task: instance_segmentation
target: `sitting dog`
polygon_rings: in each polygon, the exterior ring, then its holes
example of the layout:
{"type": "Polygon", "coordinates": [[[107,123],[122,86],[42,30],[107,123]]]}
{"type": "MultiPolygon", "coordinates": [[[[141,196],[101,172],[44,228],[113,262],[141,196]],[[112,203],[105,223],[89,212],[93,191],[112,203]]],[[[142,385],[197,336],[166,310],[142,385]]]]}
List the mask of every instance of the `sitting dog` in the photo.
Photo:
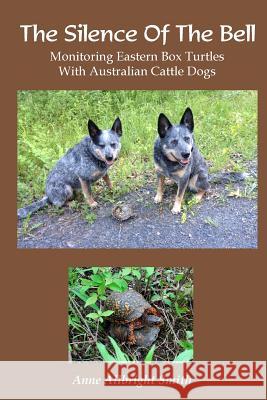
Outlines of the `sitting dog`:
{"type": "Polygon", "coordinates": [[[206,162],[195,145],[193,136],[194,124],[193,115],[191,109],[187,107],[178,125],[173,125],[164,114],[160,114],[158,120],[158,131],[159,137],[156,139],[154,147],[154,159],[158,180],[158,184],[157,193],[155,199],[155,203],[162,203],[165,177],[169,178],[177,183],[178,189],[174,204],[172,210],[173,215],[181,212],[181,206],[185,191],[187,187],[196,193],[197,200],[200,200],[208,189],[208,172],[206,162]]]}
{"type": "Polygon", "coordinates": [[[96,202],[93,198],[90,185],[102,177],[111,190],[112,185],[108,175],[108,170],[117,159],[121,148],[120,139],[122,132],[122,127],[120,119],[118,117],[110,130],[100,130],[94,122],[89,119],[88,126],[89,135],[85,137],[82,141],[69,150],[56,164],[48,176],[46,183],[46,195],[40,200],[25,207],[18,210],[18,219],[24,218],[49,204],[61,207],[72,199],[74,189],[81,189],[88,205],[93,208],[97,206],[96,202]]]}

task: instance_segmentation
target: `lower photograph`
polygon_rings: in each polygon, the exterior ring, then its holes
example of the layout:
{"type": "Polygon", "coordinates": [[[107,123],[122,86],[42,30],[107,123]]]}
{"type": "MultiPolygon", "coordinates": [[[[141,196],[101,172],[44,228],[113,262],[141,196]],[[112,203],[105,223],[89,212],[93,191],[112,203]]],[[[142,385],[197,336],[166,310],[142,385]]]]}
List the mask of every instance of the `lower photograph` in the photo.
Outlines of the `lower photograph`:
{"type": "Polygon", "coordinates": [[[134,266],[120,267],[73,267],[69,268],[69,311],[68,318],[69,340],[69,359],[75,361],[189,361],[193,359],[194,349],[193,322],[194,318],[193,303],[193,269],[189,267],[138,267],[134,266]]]}

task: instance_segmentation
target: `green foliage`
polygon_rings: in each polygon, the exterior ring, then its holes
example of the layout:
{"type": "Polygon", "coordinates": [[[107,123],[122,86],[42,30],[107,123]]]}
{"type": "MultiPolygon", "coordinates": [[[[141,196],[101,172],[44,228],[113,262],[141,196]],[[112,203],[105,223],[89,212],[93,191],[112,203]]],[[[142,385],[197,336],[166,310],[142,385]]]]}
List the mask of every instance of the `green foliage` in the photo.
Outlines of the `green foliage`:
{"type": "Polygon", "coordinates": [[[186,331],[186,340],[179,340],[179,344],[183,350],[183,351],[179,353],[177,357],[175,357],[174,361],[189,361],[193,359],[193,352],[194,354],[193,345],[193,332],[191,331],[186,331]]]}
{"type": "MultiPolygon", "coordinates": [[[[127,354],[122,351],[120,347],[115,340],[111,337],[109,337],[109,339],[113,348],[113,351],[116,353],[113,355],[109,352],[106,346],[100,342],[97,342],[96,345],[101,356],[104,362],[105,361],[113,361],[120,362],[122,361],[127,362],[132,361],[136,361],[135,357],[131,359],[127,354]]],[[[149,362],[153,360],[153,357],[155,349],[155,345],[153,345],[145,357],[144,361],[149,362]]]]}
{"type": "Polygon", "coordinates": [[[23,236],[24,235],[31,235],[34,230],[43,225],[41,224],[43,223],[38,223],[32,224],[31,221],[31,216],[29,215],[23,220],[22,224],[22,228],[21,228],[23,236]]]}
{"type": "Polygon", "coordinates": [[[185,350],[178,355],[174,360],[175,361],[191,361],[193,358],[193,350],[191,349],[187,349],[189,350],[185,350]]]}
{"type": "Polygon", "coordinates": [[[88,318],[90,318],[94,320],[100,320],[98,321],[102,322],[104,321],[103,317],[108,317],[113,314],[114,311],[110,310],[101,311],[99,308],[96,313],[90,313],[85,316],[88,318]]]}
{"type": "Polygon", "coordinates": [[[188,299],[192,297],[192,287],[190,283],[185,284],[182,291],[178,289],[180,289],[179,283],[184,277],[184,273],[176,274],[174,270],[165,268],[164,271],[164,275],[160,272],[156,271],[155,273],[158,278],[157,283],[160,289],[160,293],[156,292],[156,293],[152,295],[151,300],[153,302],[159,301],[163,301],[165,305],[169,306],[177,316],[181,317],[181,316],[189,311],[188,299]]]}
{"type": "Polygon", "coordinates": [[[97,342],[96,345],[98,349],[99,353],[100,353],[103,360],[108,362],[112,361],[116,361],[115,357],[110,354],[105,345],[99,342],[97,342]]]}
{"type": "Polygon", "coordinates": [[[196,198],[196,197],[191,194],[186,193],[185,200],[183,203],[181,213],[181,222],[182,224],[186,222],[187,221],[187,217],[189,213],[192,215],[194,215],[194,206],[199,202],[196,198]]]}
{"type": "Polygon", "coordinates": [[[101,311],[97,303],[105,300],[107,291],[125,292],[128,288],[128,282],[132,282],[136,279],[141,279],[142,274],[143,276],[144,282],[148,282],[148,280],[154,272],[155,267],[145,267],[141,273],[139,267],[126,267],[112,272],[109,267],[105,267],[101,268],[97,267],[93,267],[84,270],[80,269],[78,274],[74,273],[75,269],[69,269],[70,293],[79,298],[83,303],[84,308],[91,307],[97,312],[87,314],[87,318],[95,320],[99,319],[102,323],[104,318],[112,315],[110,310],[101,311]],[[86,278],[82,277],[86,274],[86,278]]]}
{"type": "Polygon", "coordinates": [[[153,361],[153,358],[156,347],[155,343],[150,349],[144,359],[144,361],[148,362],[153,361]]]}
{"type": "Polygon", "coordinates": [[[106,346],[101,343],[97,343],[97,346],[100,353],[104,361],[130,361],[129,357],[121,350],[119,346],[116,342],[112,337],[109,337],[109,339],[115,352],[115,357],[109,353],[106,347],[106,346]]]}
{"type": "MultiPolygon", "coordinates": [[[[189,106],[193,109],[195,120],[195,135],[199,148],[211,165],[211,170],[219,170],[223,168],[236,171],[241,170],[244,161],[255,158],[257,151],[257,91],[199,91],[158,91],[135,90],[119,91],[78,91],[18,91],[18,199],[19,207],[41,196],[44,190],[46,176],[58,159],[71,147],[87,135],[87,121],[90,116],[103,130],[111,126],[115,118],[120,115],[123,125],[122,148],[119,159],[110,173],[114,188],[112,193],[104,189],[100,182],[96,183],[94,190],[101,199],[113,202],[119,196],[145,184],[147,176],[155,176],[153,166],[153,144],[156,137],[157,118],[160,112],[164,112],[173,122],[178,122],[184,109],[189,106]]],[[[94,217],[88,216],[90,224],[94,217]]]]}

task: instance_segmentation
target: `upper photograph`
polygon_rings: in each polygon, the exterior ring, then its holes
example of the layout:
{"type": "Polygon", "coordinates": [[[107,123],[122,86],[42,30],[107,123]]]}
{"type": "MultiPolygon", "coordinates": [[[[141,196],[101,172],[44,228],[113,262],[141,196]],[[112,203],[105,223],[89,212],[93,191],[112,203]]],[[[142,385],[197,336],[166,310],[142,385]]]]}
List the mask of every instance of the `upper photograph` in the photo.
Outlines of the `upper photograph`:
{"type": "Polygon", "coordinates": [[[17,248],[242,248],[257,248],[258,243],[257,214],[257,148],[258,92],[251,90],[180,90],[164,91],[160,90],[78,91],[61,90],[41,91],[17,91],[17,248]]]}

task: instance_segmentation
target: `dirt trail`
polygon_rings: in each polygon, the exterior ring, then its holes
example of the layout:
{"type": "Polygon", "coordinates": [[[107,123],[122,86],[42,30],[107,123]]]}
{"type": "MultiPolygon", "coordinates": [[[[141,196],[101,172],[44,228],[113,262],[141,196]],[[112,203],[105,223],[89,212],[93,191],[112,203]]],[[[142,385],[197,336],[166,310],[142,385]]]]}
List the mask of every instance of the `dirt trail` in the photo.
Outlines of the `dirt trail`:
{"type": "MultiPolygon", "coordinates": [[[[112,205],[102,204],[96,212],[97,217],[95,222],[91,224],[84,220],[79,212],[66,208],[62,215],[50,215],[47,210],[31,217],[30,228],[39,225],[28,234],[22,234],[22,223],[18,222],[18,248],[25,248],[257,248],[257,200],[240,197],[230,197],[223,184],[213,184],[208,196],[198,205],[193,206],[187,213],[186,223],[181,223],[181,216],[171,214],[170,209],[174,194],[174,188],[168,187],[165,194],[163,206],[153,204],[154,187],[145,187],[124,197],[122,200],[133,205],[137,216],[125,222],[119,222],[113,219],[111,215],[112,205]]],[[[237,186],[242,189],[243,182],[237,186]]]]}

